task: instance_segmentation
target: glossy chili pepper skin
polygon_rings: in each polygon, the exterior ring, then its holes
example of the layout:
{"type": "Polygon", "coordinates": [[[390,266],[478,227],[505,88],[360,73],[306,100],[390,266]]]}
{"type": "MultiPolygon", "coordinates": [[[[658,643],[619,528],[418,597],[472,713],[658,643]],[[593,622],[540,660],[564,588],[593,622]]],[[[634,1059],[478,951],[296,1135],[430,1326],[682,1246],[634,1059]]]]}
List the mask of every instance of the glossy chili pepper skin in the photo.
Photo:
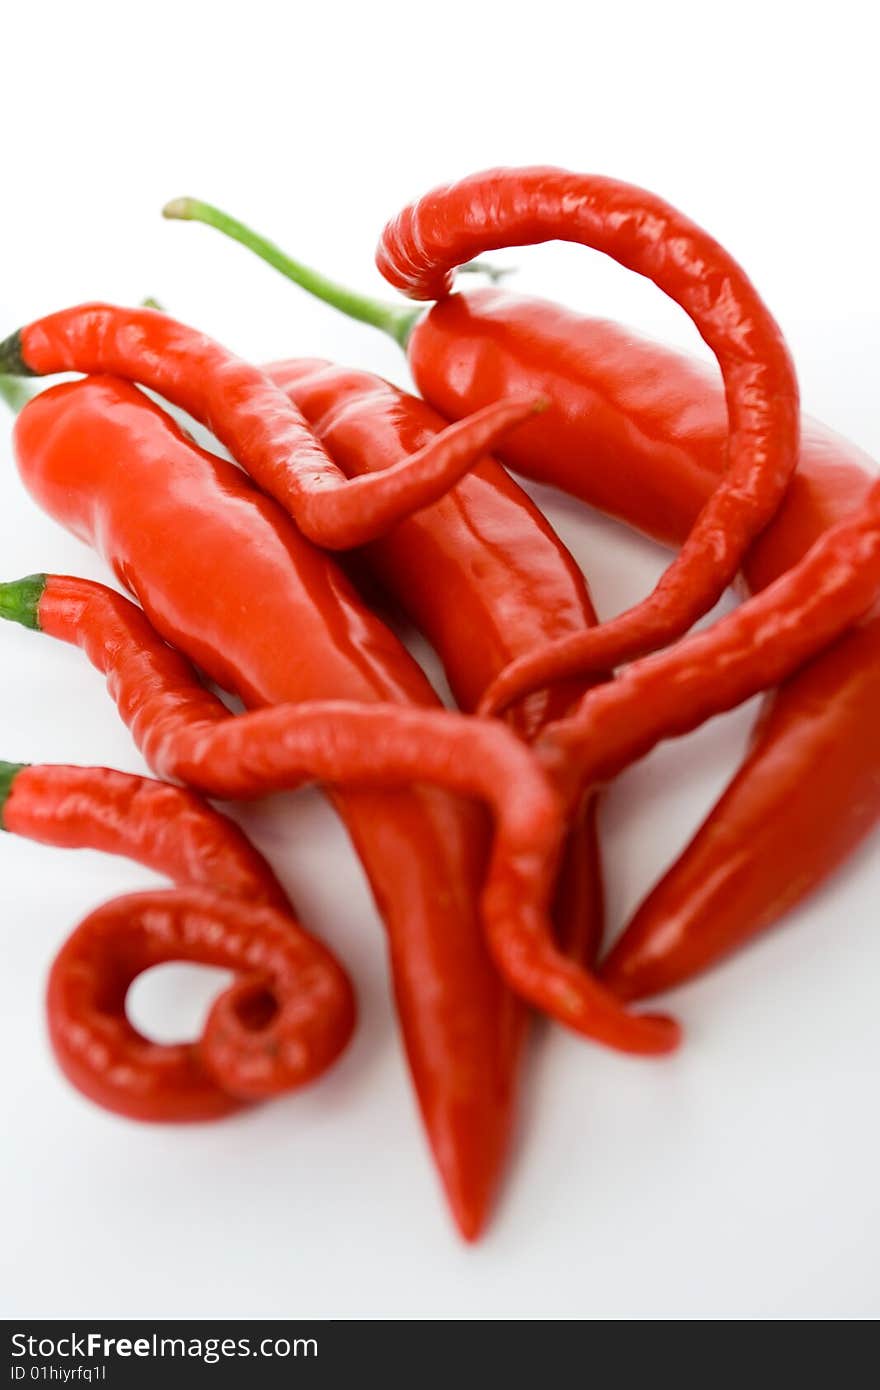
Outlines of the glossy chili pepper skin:
{"type": "MultiPolygon", "coordinates": [[[[234,717],[197,679],[191,667],[156,635],[142,611],[118,593],[87,580],[51,576],[39,598],[38,625],[42,631],[79,647],[103,675],[122,715],[152,768],[216,797],[240,797],[293,788],[311,780],[344,787],[395,787],[425,781],[485,802],[492,812],[495,830],[483,901],[484,925],[494,960],[514,990],[585,1036],[627,1053],[657,1054],[673,1049],[680,1035],[676,1023],[664,1017],[630,1015],[589,973],[559,953],[550,926],[549,907],[565,822],[561,797],[516,735],[499,721],[477,719],[439,710],[339,701],[279,705],[234,717]]],[[[0,586],[0,598],[20,593],[30,582],[0,586]]]]}
{"type": "Polygon", "coordinates": [[[350,984],[332,955],[294,922],[289,904],[271,869],[235,826],[190,791],[103,768],[0,766],[0,826],[11,833],[63,848],[87,847],[125,856],[167,875],[179,885],[174,891],[142,893],[121,898],[89,914],[63,946],[50,973],[47,996],[49,1034],[59,1066],[76,1087],[100,1106],[141,1121],[189,1121],[213,1118],[313,1080],[335,1060],[351,1036],[356,1012],[350,984]],[[234,969],[238,977],[215,1001],[200,1038],[194,1043],[161,1046],[141,1036],[128,1021],[125,1005],[128,988],[140,972],[175,959],[234,969]]]}
{"type": "MultiPolygon", "coordinates": [[[[421,391],[437,409],[452,417],[471,411],[496,394],[535,390],[551,400],[538,436],[530,425],[498,451],[517,472],[563,489],[667,544],[681,544],[724,469],[727,428],[724,396],[713,368],[609,321],[583,317],[555,304],[481,289],[438,302],[418,323],[409,341],[410,363],[421,391]]],[[[642,998],[681,983],[765,930],[814,890],[845,861],[880,817],[876,714],[880,673],[880,611],[770,694],[743,765],[688,847],[643,903],[603,967],[603,976],[626,997],[642,998]],[[794,813],[796,833],[784,830],[794,813]],[[793,787],[801,788],[793,811],[793,787]]],[[[756,592],[798,561],[825,530],[851,514],[866,498],[876,466],[864,452],[817,422],[803,419],[798,467],[779,512],[745,558],[744,578],[756,592]]]]}
{"type": "MultiPolygon", "coordinates": [[[[487,457],[438,502],[405,521],[364,551],[370,569],[438,652],[458,705],[473,711],[489,684],[511,660],[559,637],[592,626],[597,619],[581,571],[536,506],[498,463],[487,457]]],[[[447,426],[423,401],[371,374],[309,359],[268,365],[266,373],[289,395],[338,465],[349,477],[380,470],[389,459],[405,458],[428,446],[447,426]]],[[[602,913],[601,873],[595,823],[595,802],[592,798],[579,810],[561,875],[556,917],[560,939],[575,958],[593,962],[601,941],[602,913]]],[[[510,711],[511,724],[529,741],[548,721],[560,718],[583,692],[583,683],[557,684],[510,711]]]]}
{"type": "Polygon", "coordinates": [[[113,374],[152,388],[210,428],[267,493],[275,497],[296,520],[301,531],[317,544],[343,550],[377,537],[400,520],[439,497],[507,430],[527,418],[541,404],[535,401],[495,403],[471,421],[454,425],[417,456],[398,461],[381,476],[347,480],[315,439],[296,407],[263,373],[202,334],[151,308],[128,309],[106,304],[89,304],[53,314],[17,332],[0,345],[0,372],[43,375],[66,371],[113,374]]]}
{"type": "Polygon", "coordinates": [[[876,825],[880,810],[880,619],[874,617],[847,634],[796,674],[768,700],[754,731],[752,747],[740,770],[684,852],[644,900],[604,963],[601,975],[622,998],[643,998],[676,986],[710,967],[776,922],[840,866],[876,825]]]}
{"type": "Polygon", "coordinates": [[[648,598],[628,612],[586,634],[571,635],[553,648],[521,658],[485,695],[481,708],[491,712],[530,688],[541,688],[544,672],[578,674],[621,664],[676,640],[714,605],[736,573],[750,541],[762,530],[778,508],[798,458],[798,390],[793,368],[781,332],[740,267],[718,243],[676,210],[652,194],[614,180],[545,167],[491,170],[432,191],[399,214],[384,230],[377,255],[378,266],[391,283],[415,299],[444,298],[451,290],[454,269],[485,250],[563,239],[603,251],[624,266],[648,277],[686,311],[717,359],[724,379],[728,413],[728,467],[696,519],[679,553],[648,598]]]}
{"type": "MultiPolygon", "coordinates": [[[[713,715],[732,708],[767,686],[776,685],[804,666],[815,697],[822,698],[822,676],[816,681],[818,663],[808,664],[816,653],[835,650],[834,642],[874,607],[880,595],[880,480],[869,491],[865,504],[851,517],[825,532],[797,565],[707,630],[688,636],[674,648],[630,665],[613,684],[596,688],[586,695],[573,716],[544,730],[537,745],[546,766],[569,796],[581,795],[583,784],[614,776],[669,735],[685,734],[713,715]]],[[[635,944],[644,970],[663,968],[664,941],[654,937],[654,957],[643,938],[635,944]]],[[[785,790],[795,800],[810,790],[788,773],[785,790]]],[[[702,947],[704,959],[719,943],[712,934],[702,947]]],[[[796,832],[798,822],[785,821],[783,834],[796,832]]],[[[690,959],[696,958],[702,946],[694,941],[690,959]]],[[[825,746],[825,759],[834,758],[834,750],[825,746]]],[[[691,887],[699,894],[700,885],[692,880],[691,887]]],[[[619,978],[609,971],[612,987],[619,978]]]]}
{"type": "MultiPolygon", "coordinates": [[[[609,320],[585,317],[552,302],[487,289],[453,295],[431,307],[414,325],[408,344],[409,363],[423,396],[442,414],[455,419],[501,392],[539,392],[550,402],[537,430],[531,422],[498,447],[497,453],[514,471],[577,497],[667,545],[680,547],[725,469],[727,418],[723,389],[714,368],[609,320]]],[[[801,556],[820,532],[864,500],[874,466],[866,453],[807,416],[802,419],[798,466],[780,511],[751,549],[745,564],[747,575],[759,556],[779,555],[777,574],[801,556]]]]}
{"type": "Polygon", "coordinates": [[[880,480],[869,491],[863,507],[822,535],[794,567],[706,630],[688,636],[670,650],[632,664],[610,685],[589,691],[572,716],[547,728],[538,743],[561,784],[572,787],[614,776],[664,738],[690,732],[713,715],[733,708],[763,689],[778,685],[862,620],[880,597],[880,480]]]}
{"type": "MultiPolygon", "coordinates": [[[[367,550],[370,566],[439,653],[456,700],[463,709],[473,710],[491,679],[518,653],[595,623],[596,617],[582,573],[537,507],[498,464],[486,457],[443,499],[401,524],[367,550]]],[[[422,401],[374,375],[313,359],[270,364],[265,371],[297,405],[317,437],[347,476],[383,471],[388,461],[416,453],[445,430],[447,423],[422,401]]],[[[515,725],[529,739],[546,720],[561,715],[583,689],[573,685],[564,691],[539,693],[515,725]]]]}
{"type": "MultiPolygon", "coordinates": [[[[421,671],[386,628],[368,612],[330,558],[310,546],[278,507],[259,493],[238,469],[195,447],[141,392],[114,379],[96,378],[40,393],[17,418],[16,450],[25,484],[45,510],[104,555],[123,584],[135,592],[157,630],[224,688],[238,692],[249,707],[330,697],[422,705],[438,703],[421,671]]],[[[409,1060],[430,1140],[460,1228],[472,1238],[485,1218],[506,1156],[524,1011],[498,979],[481,939],[478,905],[488,846],[488,825],[481,811],[439,791],[418,787],[405,792],[341,791],[333,797],[362,859],[388,930],[396,996],[409,1060]]]]}

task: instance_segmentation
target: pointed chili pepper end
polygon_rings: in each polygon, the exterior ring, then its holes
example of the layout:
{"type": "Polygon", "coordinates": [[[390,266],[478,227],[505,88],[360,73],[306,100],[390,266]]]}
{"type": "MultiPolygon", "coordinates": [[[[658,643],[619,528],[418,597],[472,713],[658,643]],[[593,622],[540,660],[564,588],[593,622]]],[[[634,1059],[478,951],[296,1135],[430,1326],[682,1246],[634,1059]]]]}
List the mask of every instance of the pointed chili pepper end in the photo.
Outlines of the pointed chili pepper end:
{"type": "Polygon", "coordinates": [[[484,1186],[479,1183],[475,1186],[449,1181],[450,1174],[444,1173],[444,1180],[447,1199],[457,1229],[464,1240],[472,1245],[480,1239],[486,1227],[494,1202],[496,1182],[496,1176],[494,1172],[484,1186]]]}
{"type": "Polygon", "coordinates": [[[473,1244],[483,1235],[495,1206],[510,1145],[510,1116],[512,1097],[499,1105],[497,1096],[486,1094],[476,1096],[459,1111],[434,1116],[429,1125],[429,1137],[448,1205],[458,1231],[465,1241],[473,1244]]]}
{"type": "Polygon", "coordinates": [[[654,1033],[655,1041],[652,1050],[656,1056],[665,1055],[675,1051],[680,1047],[683,1037],[683,1030],[681,1025],[676,1019],[664,1014],[646,1013],[635,1015],[643,1025],[650,1025],[654,1033]]]}
{"type": "Polygon", "coordinates": [[[652,954],[641,949],[638,941],[627,940],[625,933],[618,943],[599,965],[598,974],[604,985],[608,988],[624,1003],[629,1003],[658,994],[680,982],[674,975],[674,968],[668,980],[664,978],[663,961],[657,961],[652,954]]]}
{"type": "Polygon", "coordinates": [[[27,765],[11,763],[0,761],[0,830],[7,830],[4,820],[4,811],[12,790],[14,782],[18,775],[27,765]]]}
{"type": "Polygon", "coordinates": [[[21,330],[17,330],[0,344],[0,374],[14,376],[32,376],[36,375],[24,360],[22,334],[21,330]]]}
{"type": "Polygon", "coordinates": [[[37,574],[12,582],[0,584],[0,619],[18,623],[23,626],[36,631],[40,631],[39,607],[47,582],[47,575],[37,574]]]}

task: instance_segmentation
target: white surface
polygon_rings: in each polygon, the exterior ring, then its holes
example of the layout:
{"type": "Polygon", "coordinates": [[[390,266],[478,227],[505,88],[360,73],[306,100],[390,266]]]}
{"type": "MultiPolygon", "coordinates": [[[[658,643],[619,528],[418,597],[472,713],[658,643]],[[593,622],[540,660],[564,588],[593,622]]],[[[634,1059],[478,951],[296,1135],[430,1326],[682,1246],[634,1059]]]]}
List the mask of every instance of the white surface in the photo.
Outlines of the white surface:
{"type": "MultiPolygon", "coordinates": [[[[90,854],[63,855],[5,837],[0,847],[4,965],[0,977],[0,1051],[5,1067],[1,1308],[7,1316],[837,1318],[880,1314],[877,1079],[880,867],[876,837],[825,892],[735,962],[669,1000],[687,1026],[687,1046],[675,1060],[653,1065],[609,1055],[547,1028],[536,1039],[525,1074],[519,1139],[504,1200],[488,1238],[475,1250],[460,1247],[447,1220],[419,1131],[388,1002],[381,936],[352,853],[321,800],[311,794],[247,813],[248,827],[282,872],[308,922],[340,949],[358,983],[363,1023],[347,1058],[320,1087],[219,1126],[183,1130],[139,1128],[93,1110],[58,1078],[44,1042],[40,989],[52,953],[87,908],[150,879],[142,870],[90,854]]],[[[626,5],[616,13],[547,0],[538,9],[500,4],[277,6],[254,0],[247,6],[152,4],[135,27],[125,5],[19,5],[5,15],[0,74],[5,119],[0,319],[4,328],[88,296],[135,301],[147,293],[254,357],[325,355],[407,379],[395,346],[321,308],[209,231],[159,221],[161,203],[183,192],[216,200],[341,277],[378,289],[370,253],[385,216],[433,183],[494,163],[555,162],[629,178],[659,191],[711,228],[746,264],[790,337],[808,409],[879,455],[880,298],[876,270],[876,61],[861,2],[825,8],[742,3],[719,19],[706,4],[626,5]]],[[[608,796],[603,824],[611,919],[615,929],[691,832],[739,759],[750,719],[744,711],[631,771],[608,796]]],[[[142,767],[97,678],[77,653],[11,628],[0,633],[2,757],[142,767]]],[[[517,253],[519,289],[558,296],[691,347],[691,327],[648,286],[573,247],[517,253]]],[[[663,558],[650,546],[553,498],[548,510],[586,565],[604,615],[646,591],[663,558]]],[[[6,424],[0,433],[3,578],[49,568],[106,578],[98,561],[35,511],[11,472],[6,424]]],[[[195,1025],[201,991],[181,977],[139,987],[138,1010],[167,1033],[195,1025]]]]}

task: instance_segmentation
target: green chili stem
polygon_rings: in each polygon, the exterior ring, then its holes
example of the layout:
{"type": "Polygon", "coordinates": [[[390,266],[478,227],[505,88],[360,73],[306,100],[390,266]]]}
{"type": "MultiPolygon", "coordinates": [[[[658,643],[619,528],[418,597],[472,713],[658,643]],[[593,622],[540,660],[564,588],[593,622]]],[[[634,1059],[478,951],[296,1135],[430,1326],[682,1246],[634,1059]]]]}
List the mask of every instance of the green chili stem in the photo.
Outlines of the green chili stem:
{"type": "Polygon", "coordinates": [[[36,574],[17,581],[0,584],[0,619],[18,623],[33,630],[39,630],[39,607],[47,582],[47,576],[43,574],[36,574]]]}
{"type": "Polygon", "coordinates": [[[245,225],[212,205],[190,198],[177,198],[163,208],[163,216],[172,219],[197,221],[213,227],[243,245],[309,293],[338,309],[349,317],[376,327],[392,337],[405,349],[410,333],[423,312],[422,308],[413,309],[361,295],[338,284],[311,268],[285,254],[280,248],[245,225]]]}
{"type": "Polygon", "coordinates": [[[4,821],[4,810],[12,790],[15,779],[27,764],[17,764],[0,761],[0,830],[7,830],[4,821]]]}
{"type": "Polygon", "coordinates": [[[487,277],[492,284],[498,284],[510,276],[516,274],[516,268],[512,266],[507,267],[495,265],[490,262],[480,259],[476,259],[457,267],[456,274],[475,274],[487,277]]]}

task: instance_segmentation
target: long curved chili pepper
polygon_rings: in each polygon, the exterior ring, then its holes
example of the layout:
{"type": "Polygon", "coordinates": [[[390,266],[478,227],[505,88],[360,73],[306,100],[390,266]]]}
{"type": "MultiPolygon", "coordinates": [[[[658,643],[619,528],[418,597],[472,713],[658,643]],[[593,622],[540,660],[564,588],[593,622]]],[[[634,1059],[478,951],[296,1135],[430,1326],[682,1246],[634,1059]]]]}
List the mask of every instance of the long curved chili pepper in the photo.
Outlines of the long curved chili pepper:
{"type": "Polygon", "coordinates": [[[646,192],[609,179],[540,167],[489,171],[433,191],[403,211],[383,232],[377,257],[379,268],[394,285],[416,299],[437,299],[450,292],[454,267],[487,249],[563,239],[604,251],[624,266],[646,276],[684,308],[717,358],[725,384],[729,421],[728,470],[697,519],[688,538],[648,600],[594,632],[565,637],[553,648],[521,658],[493,684],[480,705],[488,713],[560,674],[577,675],[632,659],[679,637],[718,600],[735,575],[749,544],[776,512],[798,459],[798,393],[794,370],[779,329],[740,267],[719,244],[665,202],[646,192]]]}
{"type": "MultiPolygon", "coordinates": [[[[500,457],[514,471],[560,488],[667,544],[682,544],[727,466],[727,414],[724,396],[712,368],[608,320],[585,317],[554,303],[490,289],[452,295],[427,309],[374,301],[322,277],[213,208],[209,219],[196,203],[190,215],[210,222],[266,259],[299,285],[351,316],[386,331],[406,349],[421,394],[446,418],[460,418],[495,399],[539,395],[551,402],[539,425],[527,424],[499,446],[500,457]]],[[[608,958],[602,973],[624,997],[642,997],[679,983],[768,927],[838,867],[880,819],[880,726],[875,716],[880,696],[880,608],[770,695],[745,762],[696,836],[646,900],[608,958]]],[[[803,417],[799,463],[780,510],[745,559],[744,575],[751,588],[761,588],[802,556],[819,535],[865,500],[875,465],[860,449],[811,419],[803,417]]]]}
{"type": "MultiPolygon", "coordinates": [[[[24,483],[46,511],[104,555],[123,584],[135,592],[154,627],[222,687],[237,692],[250,707],[330,697],[429,706],[438,702],[419,668],[389,631],[365,608],[328,555],[311,547],[275,503],[258,492],[239,469],[196,447],[142,392],[112,378],[93,378],[38,394],[18,418],[15,446],[24,483]]],[[[415,785],[405,792],[340,791],[331,797],[350,832],[387,928],[396,1000],[410,1068],[430,1143],[459,1227],[471,1239],[485,1222],[505,1158],[512,1126],[524,1011],[493,968],[480,930],[479,897],[485,872],[489,826],[479,808],[434,789],[415,785]]]]}
{"type": "MultiPolygon", "coordinates": [[[[528,750],[500,723],[437,710],[421,710],[338,701],[275,707],[232,717],[219,699],[200,685],[186,663],[156,636],[143,614],[127,599],[91,581],[51,577],[25,623],[80,647],[94,666],[106,676],[112,696],[149,764],[163,775],[179,779],[212,796],[240,797],[287,789],[315,780],[344,786],[405,786],[417,778],[487,802],[495,821],[494,845],[483,899],[485,926],[493,958],[512,989],[586,1036],[626,1052],[667,1052],[678,1043],[678,1026],[665,1016],[632,1016],[586,972],[560,954],[553,942],[548,913],[564,825],[559,799],[528,750]]],[[[17,585],[5,589],[7,609],[22,605],[17,585]]],[[[25,580],[24,595],[32,593],[34,580],[25,580]]]]}
{"type": "MultiPolygon", "coordinates": [[[[93,848],[130,858],[172,878],[178,889],[131,894],[95,910],[79,925],[59,952],[48,979],[47,1008],[50,1041],[62,1071],[81,1092],[106,1109],[144,1121],[191,1121],[215,1117],[314,1080],[335,1060],[350,1039],[355,1019],[354,997],[347,977],[328,950],[303,931],[271,869],[234,824],[189,790],[102,768],[0,764],[0,828],[47,845],[93,848]],[[160,963],[183,960],[235,970],[237,979],[215,1000],[198,1041],[162,1046],[145,1038],[127,1021],[126,994],[136,975],[160,963]]],[[[32,583],[9,599],[23,616],[33,611],[32,583]]]]}
{"type": "MultiPolygon", "coordinates": [[[[596,621],[587,586],[574,560],[532,501],[494,460],[484,459],[436,504],[405,521],[363,551],[367,567],[439,653],[454,697],[461,708],[471,712],[494,677],[513,659],[567,633],[584,630],[596,621]]],[[[290,396],[330,454],[348,477],[383,468],[387,459],[404,457],[427,447],[446,424],[422,401],[374,375],[311,359],[269,365],[263,369],[290,396]]],[[[573,957],[592,964],[601,943],[603,905],[594,798],[585,800],[568,839],[554,913],[559,940],[573,957]]],[[[510,711],[512,726],[529,741],[545,724],[563,715],[584,691],[581,684],[558,684],[510,711]]]]}
{"type": "Polygon", "coordinates": [[[470,420],[452,426],[411,458],[399,460],[380,475],[347,479],[315,438],[297,408],[261,370],[241,360],[208,337],[151,308],[128,309],[95,302],[52,314],[14,333],[0,345],[0,373],[11,375],[46,375],[60,372],[111,373],[153,389],[209,427],[255,480],[293,516],[302,532],[318,545],[345,550],[373,539],[413,512],[437,500],[501,435],[544,407],[534,400],[496,403],[470,420]]]}

